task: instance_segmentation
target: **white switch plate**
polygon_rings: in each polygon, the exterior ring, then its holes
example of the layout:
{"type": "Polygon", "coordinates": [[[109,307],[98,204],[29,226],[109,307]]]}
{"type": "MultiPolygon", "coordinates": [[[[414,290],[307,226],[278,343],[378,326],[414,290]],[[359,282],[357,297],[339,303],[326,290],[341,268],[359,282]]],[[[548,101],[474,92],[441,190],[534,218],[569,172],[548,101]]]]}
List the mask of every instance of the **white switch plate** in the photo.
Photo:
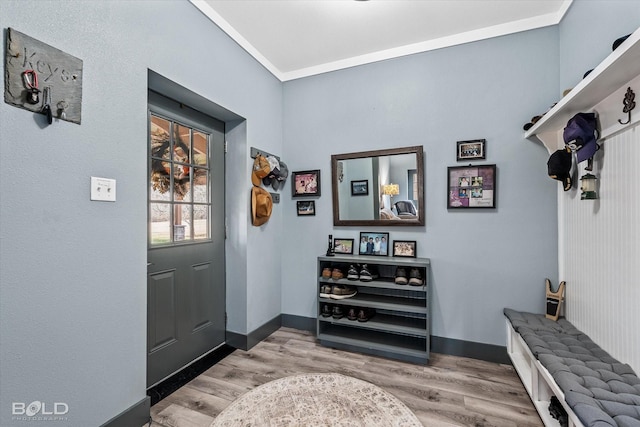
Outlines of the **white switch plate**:
{"type": "Polygon", "coordinates": [[[91,201],[105,201],[116,202],[116,180],[112,179],[96,177],[91,177],[91,201]]]}

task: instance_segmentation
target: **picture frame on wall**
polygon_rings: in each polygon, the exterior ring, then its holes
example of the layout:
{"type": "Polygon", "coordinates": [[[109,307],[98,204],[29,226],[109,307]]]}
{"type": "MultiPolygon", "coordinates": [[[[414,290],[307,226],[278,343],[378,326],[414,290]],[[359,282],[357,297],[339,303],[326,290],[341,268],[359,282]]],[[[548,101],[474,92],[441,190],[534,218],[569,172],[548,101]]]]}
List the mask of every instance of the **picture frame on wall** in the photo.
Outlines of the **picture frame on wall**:
{"type": "Polygon", "coordinates": [[[416,258],[417,250],[417,241],[395,240],[393,242],[393,251],[392,253],[394,257],[403,257],[416,258]]]}
{"type": "Polygon", "coordinates": [[[354,239],[334,238],[333,243],[334,253],[339,254],[349,254],[349,255],[353,254],[354,239]]]}
{"type": "Polygon", "coordinates": [[[475,209],[479,208],[492,209],[496,208],[496,164],[486,165],[452,167],[448,167],[447,188],[447,209],[475,209]]]}
{"type": "Polygon", "coordinates": [[[321,189],[320,170],[310,170],[308,171],[302,171],[292,172],[292,196],[295,197],[321,196],[321,189]]]}
{"type": "Polygon", "coordinates": [[[351,195],[354,196],[365,196],[369,194],[368,185],[368,180],[355,180],[351,181],[351,195]]]}
{"type": "Polygon", "coordinates": [[[311,200],[309,201],[297,201],[296,205],[297,207],[297,215],[300,216],[315,216],[315,201],[311,200]]]}
{"type": "Polygon", "coordinates": [[[457,150],[456,155],[457,161],[464,161],[486,159],[486,139],[475,139],[477,140],[457,141],[457,150]]]}
{"type": "Polygon", "coordinates": [[[375,232],[360,232],[359,249],[359,255],[388,256],[389,252],[389,233],[375,232]]]}

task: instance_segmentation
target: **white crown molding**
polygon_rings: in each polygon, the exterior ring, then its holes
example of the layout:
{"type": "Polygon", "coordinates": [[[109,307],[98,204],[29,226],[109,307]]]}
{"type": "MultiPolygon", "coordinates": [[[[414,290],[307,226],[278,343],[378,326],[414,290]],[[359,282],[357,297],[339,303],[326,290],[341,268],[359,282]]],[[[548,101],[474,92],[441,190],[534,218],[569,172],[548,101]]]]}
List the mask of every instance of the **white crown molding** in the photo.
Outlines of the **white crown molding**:
{"type": "Polygon", "coordinates": [[[282,72],[265,57],[250,43],[238,32],[204,0],[188,0],[224,32],[244,49],[248,53],[253,57],[277,78],[284,82],[282,72]]]}
{"type": "Polygon", "coordinates": [[[559,24],[574,0],[565,0],[558,12],[498,25],[419,43],[412,44],[337,61],[288,72],[282,72],[265,57],[224,19],[203,0],[188,0],[198,9],[251,55],[279,80],[283,82],[367,64],[414,54],[473,42],[559,24]]]}

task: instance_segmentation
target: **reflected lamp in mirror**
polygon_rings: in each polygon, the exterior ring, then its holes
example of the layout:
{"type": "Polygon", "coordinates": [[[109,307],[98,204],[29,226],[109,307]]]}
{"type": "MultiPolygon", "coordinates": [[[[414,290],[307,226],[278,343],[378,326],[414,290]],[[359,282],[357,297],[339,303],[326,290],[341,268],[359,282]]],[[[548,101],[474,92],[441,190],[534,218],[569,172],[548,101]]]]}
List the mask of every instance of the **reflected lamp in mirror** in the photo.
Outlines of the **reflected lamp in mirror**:
{"type": "Polygon", "coordinates": [[[388,185],[383,185],[383,195],[387,195],[392,197],[400,194],[399,189],[399,185],[397,184],[386,184],[388,185]]]}
{"type": "Polygon", "coordinates": [[[331,155],[333,217],[335,226],[425,226],[424,185],[424,169],[423,146],[407,147],[331,155]],[[414,207],[413,214],[400,215],[394,208],[397,203],[390,203],[393,196],[395,200],[411,202],[414,207]],[[365,181],[369,183],[369,192],[365,195],[361,194],[353,195],[350,182],[365,181]]]}

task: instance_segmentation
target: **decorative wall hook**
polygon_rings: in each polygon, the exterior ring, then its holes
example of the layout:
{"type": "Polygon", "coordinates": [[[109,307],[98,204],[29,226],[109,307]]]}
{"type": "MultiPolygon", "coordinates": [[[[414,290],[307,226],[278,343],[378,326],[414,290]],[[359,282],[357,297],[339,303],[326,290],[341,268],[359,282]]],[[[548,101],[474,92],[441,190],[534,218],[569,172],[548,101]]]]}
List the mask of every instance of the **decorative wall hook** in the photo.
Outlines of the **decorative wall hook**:
{"type": "Polygon", "coordinates": [[[623,102],[624,107],[623,109],[623,113],[628,113],[628,118],[626,122],[622,122],[619,118],[618,121],[619,123],[624,125],[630,123],[631,119],[631,112],[635,107],[636,105],[634,101],[635,97],[635,94],[632,89],[628,86],[623,102]]]}

